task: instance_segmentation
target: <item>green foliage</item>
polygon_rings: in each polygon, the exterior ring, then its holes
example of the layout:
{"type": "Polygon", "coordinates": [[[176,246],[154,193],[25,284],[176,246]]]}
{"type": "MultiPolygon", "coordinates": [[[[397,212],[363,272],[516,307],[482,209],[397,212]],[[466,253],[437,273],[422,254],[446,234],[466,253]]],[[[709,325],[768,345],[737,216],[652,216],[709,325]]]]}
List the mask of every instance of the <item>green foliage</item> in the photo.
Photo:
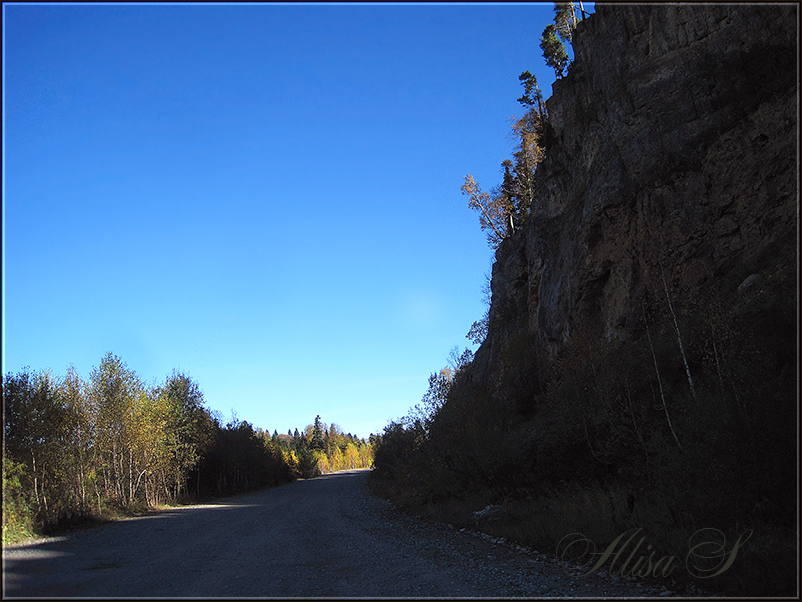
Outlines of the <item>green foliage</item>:
{"type": "Polygon", "coordinates": [[[283,454],[294,476],[305,478],[310,478],[326,473],[354,469],[368,468],[372,465],[373,453],[372,444],[360,439],[349,433],[345,433],[337,424],[331,424],[327,428],[318,415],[313,423],[306,428],[307,436],[302,436],[296,428],[294,436],[290,430],[288,435],[278,435],[276,432],[272,438],[268,438],[283,454]]]}
{"type": "Polygon", "coordinates": [[[203,405],[203,394],[198,384],[187,375],[174,371],[157,394],[165,410],[166,426],[169,436],[165,443],[177,494],[185,488],[188,475],[215,440],[214,423],[203,405]]]}
{"type": "Polygon", "coordinates": [[[288,457],[268,438],[260,438],[246,422],[222,427],[204,406],[200,386],[185,374],[174,371],[161,386],[148,389],[120,358],[108,353],[85,383],[70,366],[65,378],[57,379],[48,372],[32,372],[29,368],[3,377],[3,509],[4,541],[51,531],[99,516],[168,503],[191,495],[200,496],[282,483],[294,478],[288,457]]]}
{"type": "Polygon", "coordinates": [[[422,424],[418,421],[411,425],[405,425],[399,422],[391,422],[377,441],[374,462],[374,473],[371,474],[371,478],[383,480],[385,487],[390,488],[390,495],[403,505],[420,495],[420,486],[419,471],[427,467],[417,461],[420,451],[426,440],[426,435],[422,424]]]}
{"type": "Polygon", "coordinates": [[[502,161],[502,183],[485,193],[471,175],[466,176],[461,190],[469,199],[469,207],[479,212],[481,229],[487,232],[488,242],[493,249],[497,248],[502,240],[511,236],[520,228],[530,213],[534,200],[534,175],[538,165],[544,158],[547,113],[536,77],[526,70],[519,78],[524,88],[524,95],[517,100],[526,108],[526,113],[520,118],[513,118],[512,133],[517,143],[513,154],[514,162],[508,159],[502,161]]]}
{"type": "Polygon", "coordinates": [[[326,446],[323,437],[323,429],[320,416],[317,415],[314,421],[313,430],[309,448],[316,451],[322,451],[326,446]]]}
{"type": "Polygon", "coordinates": [[[569,58],[562,40],[561,40],[557,26],[554,24],[548,24],[544,30],[540,42],[540,46],[547,65],[555,70],[555,74],[559,78],[563,77],[565,71],[569,64],[569,58]]]}
{"type": "Polygon", "coordinates": [[[488,334],[489,316],[485,316],[480,320],[474,322],[466,336],[472,343],[480,345],[484,342],[488,334]]]}
{"type": "Polygon", "coordinates": [[[199,462],[196,470],[190,475],[190,480],[197,479],[200,495],[220,495],[277,485],[291,481],[293,477],[290,466],[278,446],[273,445],[269,437],[261,436],[248,421],[235,420],[223,426],[215,421],[213,443],[199,462]]]}
{"type": "Polygon", "coordinates": [[[547,64],[554,69],[557,77],[561,79],[570,62],[564,43],[571,43],[574,29],[577,23],[576,14],[576,8],[573,2],[554,2],[554,8],[555,14],[553,23],[546,26],[540,40],[540,47],[547,64]]]}
{"type": "Polygon", "coordinates": [[[505,501],[506,518],[490,527],[494,533],[546,550],[570,532],[580,532],[597,542],[608,542],[630,528],[646,528],[655,548],[684,557],[690,536],[700,528],[716,528],[735,537],[749,527],[756,532],[737,568],[706,584],[717,590],[740,595],[784,595],[793,590],[794,567],[775,551],[794,549],[796,483],[795,464],[797,410],[794,284],[780,269],[750,305],[723,286],[700,291],[679,291],[661,281],[644,295],[641,334],[622,344],[607,344],[595,324],[573,323],[571,341],[541,374],[536,341],[523,334],[509,338],[488,371],[492,391],[470,378],[470,365],[452,377],[443,401],[428,419],[391,423],[377,445],[373,486],[405,507],[453,522],[467,519],[484,504],[505,501]]]}
{"type": "Polygon", "coordinates": [[[554,12],[555,10],[554,23],[555,27],[560,39],[566,42],[571,42],[573,29],[576,25],[575,7],[573,2],[555,2],[554,12]]]}
{"type": "Polygon", "coordinates": [[[312,451],[308,449],[303,449],[298,452],[297,471],[301,478],[312,478],[321,474],[318,456],[312,451]]]}
{"type": "MultiPolygon", "coordinates": [[[[469,207],[478,212],[482,230],[487,232],[488,243],[495,250],[504,239],[508,238],[521,228],[535,202],[534,175],[538,166],[545,157],[548,134],[548,113],[536,78],[528,69],[518,77],[525,90],[518,101],[527,110],[522,117],[513,119],[512,132],[516,141],[516,146],[512,160],[506,159],[502,162],[502,183],[485,193],[471,175],[466,176],[462,191],[469,199],[469,207]]],[[[555,2],[555,21],[544,29],[540,44],[547,65],[555,69],[556,76],[562,78],[571,61],[563,43],[571,41],[573,29],[576,25],[575,7],[572,2],[555,2]]],[[[481,322],[477,322],[470,338],[477,341],[482,340],[481,322]]]]}
{"type": "Polygon", "coordinates": [[[528,109],[532,108],[536,109],[538,113],[544,113],[545,109],[542,96],[542,92],[539,88],[536,77],[527,70],[519,76],[519,80],[524,87],[524,93],[517,101],[528,109]]]}
{"type": "Polygon", "coordinates": [[[106,354],[85,383],[71,366],[64,379],[57,379],[48,372],[32,372],[29,368],[3,377],[3,542],[15,541],[101,517],[121,515],[159,505],[283,484],[299,477],[309,478],[325,472],[370,467],[373,461],[373,446],[333,425],[326,427],[318,415],[305,438],[296,429],[293,435],[270,434],[236,418],[224,426],[205,406],[200,385],[185,373],[173,371],[160,386],[148,387],[117,355],[106,354]]]}
{"type": "Polygon", "coordinates": [[[35,533],[33,512],[23,484],[28,480],[25,466],[4,457],[2,464],[2,544],[12,543],[33,537],[35,533]]]}

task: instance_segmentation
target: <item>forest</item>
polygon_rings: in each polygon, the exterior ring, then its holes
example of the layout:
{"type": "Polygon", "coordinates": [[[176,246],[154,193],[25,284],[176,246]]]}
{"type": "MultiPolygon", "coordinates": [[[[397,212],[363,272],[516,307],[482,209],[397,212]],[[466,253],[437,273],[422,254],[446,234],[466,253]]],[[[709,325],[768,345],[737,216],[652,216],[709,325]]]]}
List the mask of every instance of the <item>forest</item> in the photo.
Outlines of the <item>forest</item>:
{"type": "MultiPolygon", "coordinates": [[[[463,527],[474,528],[553,554],[564,536],[577,532],[603,547],[629,529],[646,529],[654,546],[684,560],[692,533],[712,528],[722,535],[721,550],[729,549],[740,536],[748,540],[737,568],[694,583],[706,591],[737,595],[786,595],[796,587],[797,530],[798,368],[797,276],[794,272],[794,240],[784,236],[743,266],[695,288],[676,289],[659,264],[642,282],[634,336],[621,342],[605,338],[600,322],[573,317],[570,338],[556,356],[547,353],[530,323],[503,307],[491,307],[491,285],[486,285],[487,313],[472,326],[466,337],[480,346],[478,353],[453,351],[446,367],[430,375],[428,391],[407,415],[390,423],[376,440],[375,465],[369,482],[373,490],[409,512],[463,527]],[[494,329],[504,334],[492,339],[493,365],[476,365],[494,329]],[[765,288],[740,275],[759,273],[765,288]]],[[[513,121],[514,155],[501,164],[501,183],[485,193],[469,174],[462,189],[499,258],[522,253],[519,232],[525,228],[549,183],[536,187],[537,171],[553,144],[548,112],[532,73],[521,73],[523,117],[513,121]]],[[[555,3],[555,24],[546,28],[540,41],[545,60],[561,78],[571,67],[562,43],[569,43],[576,20],[572,3],[555,3]]],[[[652,247],[661,248],[657,235],[652,247]]]]}
{"type": "Polygon", "coordinates": [[[108,352],[85,381],[72,366],[64,377],[56,377],[49,371],[24,370],[4,375],[2,386],[3,408],[3,543],[9,543],[89,522],[271,486],[345,469],[368,468],[372,463],[372,443],[345,432],[336,424],[327,425],[318,417],[300,433],[272,434],[234,417],[228,422],[205,406],[201,386],[188,375],[174,370],[161,384],[149,386],[118,357],[108,352]]]}

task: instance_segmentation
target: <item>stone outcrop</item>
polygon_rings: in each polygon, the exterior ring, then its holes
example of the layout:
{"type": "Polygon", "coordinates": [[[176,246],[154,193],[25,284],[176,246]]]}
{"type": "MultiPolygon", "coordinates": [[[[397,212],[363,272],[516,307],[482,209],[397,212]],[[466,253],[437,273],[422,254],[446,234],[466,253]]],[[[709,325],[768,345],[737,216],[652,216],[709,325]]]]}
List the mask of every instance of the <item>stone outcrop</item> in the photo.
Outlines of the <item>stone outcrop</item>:
{"type": "Polygon", "coordinates": [[[575,58],[568,75],[555,83],[547,105],[550,122],[545,159],[536,172],[537,201],[525,226],[498,248],[493,271],[489,332],[474,361],[474,378],[498,390],[504,358],[513,340],[525,340],[531,354],[553,359],[580,325],[589,326],[612,345],[637,335],[643,327],[642,298],[665,281],[676,292],[715,285],[733,289],[771,286],[777,271],[788,270],[795,274],[798,203],[798,6],[753,4],[617,5],[597,4],[596,13],[578,24],[573,43],[575,58]]]}

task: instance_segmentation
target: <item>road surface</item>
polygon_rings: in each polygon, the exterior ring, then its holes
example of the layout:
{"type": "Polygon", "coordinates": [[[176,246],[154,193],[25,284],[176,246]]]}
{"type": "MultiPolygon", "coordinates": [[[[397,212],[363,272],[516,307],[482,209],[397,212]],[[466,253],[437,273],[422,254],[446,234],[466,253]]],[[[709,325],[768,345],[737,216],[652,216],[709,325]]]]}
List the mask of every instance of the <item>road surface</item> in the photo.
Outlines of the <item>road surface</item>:
{"type": "Polygon", "coordinates": [[[3,554],[3,597],[238,597],[425,597],[658,596],[667,592],[637,583],[614,582],[595,576],[571,579],[552,558],[471,532],[422,521],[398,513],[389,503],[373,496],[364,489],[368,471],[347,471],[228,498],[209,504],[170,509],[153,515],[117,521],[29,544],[6,547],[3,554]]]}

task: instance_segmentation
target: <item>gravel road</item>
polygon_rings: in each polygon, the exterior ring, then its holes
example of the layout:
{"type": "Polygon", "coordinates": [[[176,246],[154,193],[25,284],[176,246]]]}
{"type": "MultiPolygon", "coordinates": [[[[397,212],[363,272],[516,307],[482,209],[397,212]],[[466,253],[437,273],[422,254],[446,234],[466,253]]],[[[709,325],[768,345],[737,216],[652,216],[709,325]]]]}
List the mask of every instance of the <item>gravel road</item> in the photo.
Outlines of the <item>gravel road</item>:
{"type": "Polygon", "coordinates": [[[3,552],[3,597],[239,597],[416,597],[665,597],[671,592],[643,584],[612,580],[594,575],[574,579],[564,572],[552,555],[540,554],[467,530],[426,522],[399,513],[387,502],[371,495],[364,489],[368,471],[347,471],[228,498],[209,504],[170,509],[153,515],[122,520],[25,545],[6,547],[3,552]]]}

